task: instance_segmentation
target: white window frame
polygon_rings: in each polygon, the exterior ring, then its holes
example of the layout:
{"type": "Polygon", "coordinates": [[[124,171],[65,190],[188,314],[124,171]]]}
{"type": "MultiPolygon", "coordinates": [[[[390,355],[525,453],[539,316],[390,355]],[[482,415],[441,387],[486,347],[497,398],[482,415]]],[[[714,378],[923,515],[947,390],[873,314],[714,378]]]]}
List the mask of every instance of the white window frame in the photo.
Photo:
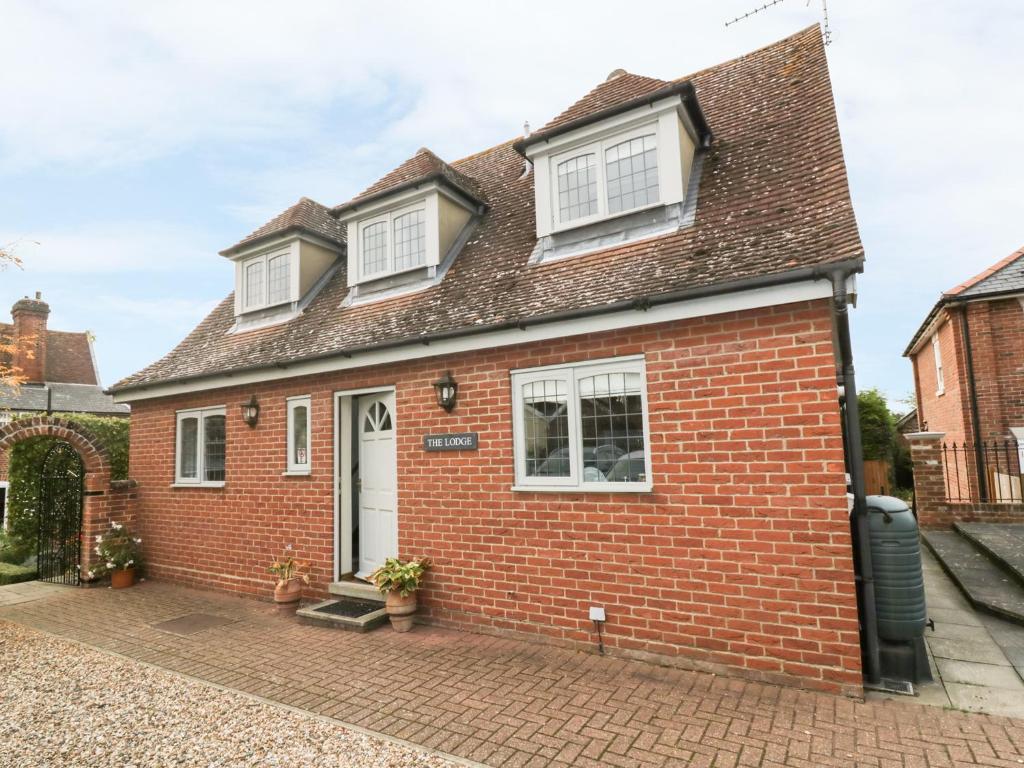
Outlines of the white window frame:
{"type": "Polygon", "coordinates": [[[201,487],[221,487],[225,486],[225,481],[208,481],[204,479],[205,471],[205,417],[218,415],[225,416],[225,475],[227,462],[227,435],[226,406],[214,406],[212,407],[182,410],[176,412],[175,457],[174,459],[175,473],[174,486],[201,487]],[[196,465],[197,469],[195,478],[182,477],[181,470],[181,458],[182,438],[181,425],[184,420],[192,417],[197,418],[197,431],[196,435],[197,447],[196,465]]]}
{"type": "Polygon", "coordinates": [[[242,293],[241,307],[243,312],[255,311],[269,307],[289,303],[293,292],[293,281],[297,278],[293,273],[293,261],[291,257],[291,248],[286,246],[282,249],[273,250],[259,255],[245,259],[241,263],[241,279],[239,287],[242,293]],[[269,299],[270,285],[270,275],[269,260],[282,256],[288,266],[288,289],[285,299],[271,303],[269,299]],[[262,263],[262,295],[259,300],[251,303],[249,301],[247,278],[246,274],[248,267],[257,262],[262,263]]]}
{"type": "Polygon", "coordinates": [[[357,257],[356,266],[360,280],[371,280],[421,269],[429,265],[429,231],[427,234],[422,263],[414,266],[404,268],[400,270],[395,270],[395,251],[394,220],[403,215],[417,211],[422,212],[424,217],[424,226],[426,227],[429,213],[426,201],[420,200],[412,204],[392,209],[375,216],[358,221],[357,231],[357,257]],[[364,268],[363,236],[364,230],[368,227],[380,223],[386,223],[386,264],[384,269],[373,272],[366,272],[364,268]]]}
{"type": "Polygon", "coordinates": [[[312,468],[311,440],[312,432],[312,418],[311,395],[303,395],[286,398],[287,419],[287,432],[286,447],[287,451],[285,475],[310,475],[312,468]],[[305,446],[307,462],[303,464],[294,463],[293,459],[295,452],[294,416],[295,410],[300,407],[306,407],[306,439],[305,446]]]}
{"type": "Polygon", "coordinates": [[[936,331],[931,340],[933,353],[936,379],[936,395],[943,395],[945,390],[944,385],[944,372],[942,360],[941,346],[938,333],[936,331]]]}
{"type": "Polygon", "coordinates": [[[577,362],[511,371],[513,419],[514,479],[513,491],[594,492],[607,493],[630,492],[649,492],[653,489],[651,444],[645,359],[641,355],[577,362]],[[604,373],[638,373],[641,378],[640,390],[644,433],[645,467],[645,482],[587,482],[582,479],[583,447],[581,426],[579,416],[579,379],[604,373]],[[570,477],[539,477],[526,475],[525,436],[522,389],[525,384],[542,380],[561,380],[567,383],[567,412],[569,441],[570,477]]]}
{"type": "Polygon", "coordinates": [[[552,155],[549,159],[549,171],[551,215],[555,232],[572,229],[602,220],[615,218],[662,205],[665,197],[662,180],[664,156],[658,122],[653,121],[631,129],[611,134],[595,141],[575,146],[569,150],[552,155]],[[605,154],[607,150],[619,144],[633,139],[653,135],[656,148],[659,185],[657,201],[612,213],[608,213],[607,172],[605,154]],[[558,186],[558,167],[561,163],[586,154],[594,154],[597,159],[597,213],[588,216],[565,220],[560,219],[559,191],[558,186]]]}

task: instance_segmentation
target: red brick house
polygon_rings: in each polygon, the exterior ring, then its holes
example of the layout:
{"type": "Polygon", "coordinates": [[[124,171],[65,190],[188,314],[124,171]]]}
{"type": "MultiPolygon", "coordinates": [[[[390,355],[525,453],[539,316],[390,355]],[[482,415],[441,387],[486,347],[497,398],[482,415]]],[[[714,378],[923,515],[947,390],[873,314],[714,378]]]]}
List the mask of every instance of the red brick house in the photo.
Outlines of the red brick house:
{"type": "Polygon", "coordinates": [[[606,608],[605,641],[611,652],[825,689],[860,691],[861,654],[837,377],[852,391],[852,369],[840,353],[848,301],[864,256],[850,200],[823,43],[816,27],[740,58],[671,82],[616,71],[540,130],[448,164],[425,148],[352,200],[330,209],[306,198],[221,254],[235,263],[235,289],[173,352],[112,388],[117,400],[132,404],[131,463],[150,574],[159,578],[269,597],[267,563],[289,545],[313,566],[312,596],[338,580],[363,576],[388,556],[430,555],[435,563],[423,599],[422,620],[482,632],[506,632],[589,648],[595,643],[588,607],[606,608]],[[455,382],[455,400],[439,404],[437,382],[455,382]],[[259,407],[253,426],[242,419],[247,405],[259,407]]]}
{"type": "MultiPolygon", "coordinates": [[[[16,301],[11,310],[12,324],[0,323],[0,338],[15,349],[12,359],[1,359],[0,363],[14,371],[24,382],[17,388],[11,389],[0,386],[0,427],[8,423],[15,414],[80,413],[128,417],[129,409],[125,404],[118,404],[103,390],[89,332],[69,332],[48,329],[49,306],[37,291],[35,298],[25,297],[16,301]]],[[[8,451],[0,451],[0,527],[5,520],[8,485],[8,451]]]]}
{"type": "Polygon", "coordinates": [[[919,327],[904,352],[913,365],[919,422],[923,431],[943,434],[947,446],[966,447],[966,455],[948,459],[947,482],[951,496],[964,500],[1020,501],[1020,452],[1017,441],[1024,446],[1024,350],[1019,343],[1024,336],[1024,249],[1020,249],[972,278],[944,293],[919,327]]]}

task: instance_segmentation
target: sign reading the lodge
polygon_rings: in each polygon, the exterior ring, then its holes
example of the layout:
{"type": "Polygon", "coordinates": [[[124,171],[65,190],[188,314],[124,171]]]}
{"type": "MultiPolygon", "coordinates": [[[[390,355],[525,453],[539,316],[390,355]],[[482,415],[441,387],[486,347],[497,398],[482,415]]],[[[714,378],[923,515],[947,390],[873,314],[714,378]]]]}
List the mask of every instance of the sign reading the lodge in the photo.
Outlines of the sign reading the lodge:
{"type": "Polygon", "coordinates": [[[432,435],[425,435],[423,439],[425,451],[440,451],[478,450],[478,433],[474,432],[467,433],[456,433],[432,435]]]}

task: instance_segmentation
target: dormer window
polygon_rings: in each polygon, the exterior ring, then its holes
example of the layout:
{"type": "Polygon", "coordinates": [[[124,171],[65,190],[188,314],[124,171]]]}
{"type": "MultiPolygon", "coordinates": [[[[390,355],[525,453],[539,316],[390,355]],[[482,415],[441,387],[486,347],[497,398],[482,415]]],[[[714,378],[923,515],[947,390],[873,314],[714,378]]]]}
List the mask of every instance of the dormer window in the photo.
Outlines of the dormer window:
{"type": "Polygon", "coordinates": [[[424,266],[427,257],[426,238],[425,204],[393,211],[359,223],[360,237],[359,241],[361,276],[366,278],[402,272],[424,266]]]}
{"type": "Polygon", "coordinates": [[[415,155],[365,193],[334,209],[334,213],[350,234],[348,260],[349,303],[371,301],[425,288],[441,280],[486,206],[475,181],[443,161],[427,149],[420,149],[415,155]]]}
{"type": "MultiPolygon", "coordinates": [[[[679,227],[687,215],[685,208],[697,148],[706,145],[711,136],[688,83],[668,83],[647,95],[606,109],[595,109],[591,115],[568,120],[556,119],[550,127],[524,137],[515,146],[533,165],[538,244],[535,258],[544,259],[548,253],[586,252],[607,244],[609,236],[624,242],[679,227]],[[602,223],[612,219],[621,219],[621,226],[602,223]]],[[[622,73],[612,73],[613,80],[622,73]]]]}
{"type": "Polygon", "coordinates": [[[242,284],[243,290],[242,304],[246,312],[291,301],[290,278],[290,269],[291,253],[290,248],[279,252],[263,254],[243,261],[241,266],[243,278],[242,284]]]}
{"type": "Polygon", "coordinates": [[[650,125],[626,135],[620,134],[553,157],[551,162],[554,167],[552,197],[557,200],[557,224],[560,229],[567,225],[574,226],[659,203],[661,199],[658,175],[657,125],[650,125]]]}

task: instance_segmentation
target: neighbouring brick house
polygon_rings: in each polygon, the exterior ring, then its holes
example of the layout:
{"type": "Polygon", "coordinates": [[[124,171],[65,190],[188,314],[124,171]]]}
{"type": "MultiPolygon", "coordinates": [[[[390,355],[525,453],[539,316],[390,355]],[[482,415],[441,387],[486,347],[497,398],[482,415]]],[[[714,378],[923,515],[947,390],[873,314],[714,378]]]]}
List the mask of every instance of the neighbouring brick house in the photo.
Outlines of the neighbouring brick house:
{"type": "Polygon", "coordinates": [[[1020,249],[969,280],[944,293],[917,330],[904,352],[913,364],[920,430],[942,436],[945,495],[951,501],[976,502],[1021,502],[1021,448],[1024,444],[1024,350],[1019,343],[1024,336],[1024,249],[1020,249]]]}
{"type": "Polygon", "coordinates": [[[837,378],[842,366],[836,342],[864,256],[851,204],[821,33],[814,27],[758,51],[678,80],[665,81],[618,71],[540,130],[448,164],[425,149],[348,202],[330,209],[305,198],[222,254],[235,264],[235,290],[168,356],[113,386],[116,400],[132,404],[131,463],[149,572],[155,577],[267,597],[271,590],[265,566],[287,546],[312,563],[312,596],[339,579],[364,576],[387,556],[430,555],[435,563],[422,601],[424,621],[466,629],[515,633],[582,647],[595,642],[588,607],[606,607],[609,651],[825,689],[860,691],[861,655],[837,378]],[[454,382],[455,403],[438,393],[454,382]]]}
{"type": "MultiPolygon", "coordinates": [[[[0,427],[7,423],[15,414],[82,413],[128,417],[129,409],[125,404],[117,404],[102,388],[89,332],[71,332],[48,329],[49,306],[37,291],[35,298],[24,297],[15,302],[11,310],[12,324],[0,323],[0,336],[14,347],[13,358],[1,361],[19,375],[24,382],[15,389],[0,387],[0,427]]],[[[0,452],[0,523],[6,520],[6,501],[8,490],[8,450],[0,452]]]]}

